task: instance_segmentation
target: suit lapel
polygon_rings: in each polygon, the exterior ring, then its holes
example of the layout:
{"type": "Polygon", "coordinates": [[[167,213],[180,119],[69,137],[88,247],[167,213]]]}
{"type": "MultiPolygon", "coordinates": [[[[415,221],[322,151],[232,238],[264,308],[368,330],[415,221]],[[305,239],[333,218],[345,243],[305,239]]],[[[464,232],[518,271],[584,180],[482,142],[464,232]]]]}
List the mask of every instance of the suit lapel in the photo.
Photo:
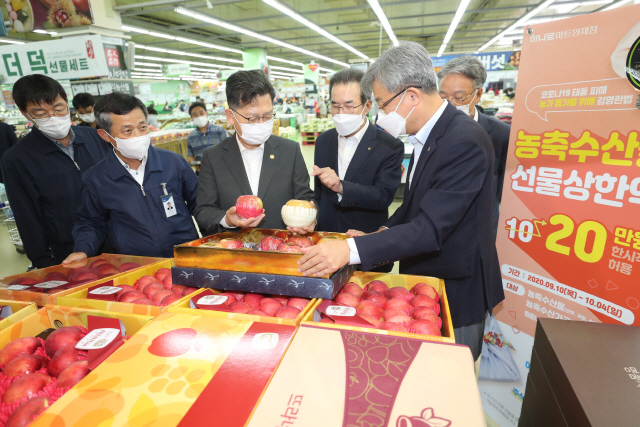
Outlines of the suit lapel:
{"type": "Polygon", "coordinates": [[[264,152],[258,188],[258,197],[264,200],[265,195],[278,164],[280,157],[277,153],[277,144],[272,135],[264,145],[264,152]]]}
{"type": "Polygon", "coordinates": [[[328,167],[332,168],[338,175],[339,162],[338,157],[339,159],[339,135],[335,131],[335,137],[328,138],[326,152],[328,156],[328,167]]]}
{"type": "Polygon", "coordinates": [[[226,145],[225,143],[223,158],[231,174],[238,185],[243,195],[249,195],[253,194],[249,183],[241,153],[235,135],[226,140],[226,145]]]}
{"type": "Polygon", "coordinates": [[[369,155],[375,148],[377,141],[375,137],[375,128],[370,122],[366,131],[357,147],[355,152],[345,174],[345,181],[352,181],[358,171],[369,155]]]}

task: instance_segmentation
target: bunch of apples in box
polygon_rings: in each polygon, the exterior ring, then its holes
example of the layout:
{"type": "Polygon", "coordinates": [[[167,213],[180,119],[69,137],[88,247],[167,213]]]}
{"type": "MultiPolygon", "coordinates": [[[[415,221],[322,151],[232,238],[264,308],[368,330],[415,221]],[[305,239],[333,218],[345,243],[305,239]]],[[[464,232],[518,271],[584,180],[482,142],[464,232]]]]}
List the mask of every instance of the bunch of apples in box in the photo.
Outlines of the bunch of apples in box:
{"type": "Polygon", "coordinates": [[[118,285],[121,290],[115,294],[116,301],[130,303],[145,305],[166,306],[176,301],[182,297],[199,289],[180,285],[173,285],[171,273],[171,270],[167,268],[161,268],[155,272],[154,276],[147,275],[142,277],[135,282],[133,286],[125,285],[118,285]]]}
{"type": "Polygon", "coordinates": [[[261,294],[240,292],[236,291],[230,291],[218,294],[217,296],[224,296],[228,298],[222,304],[228,305],[231,312],[269,317],[275,317],[289,319],[295,319],[305,308],[311,300],[303,298],[282,296],[276,295],[266,296],[261,294]]]}
{"type": "Polygon", "coordinates": [[[37,416],[89,373],[87,350],[76,350],[76,345],[88,332],[85,328],[73,326],[59,328],[50,333],[46,340],[39,337],[21,337],[7,344],[0,352],[0,420],[0,424],[6,427],[26,426],[37,417],[37,416]]]}
{"type": "MultiPolygon", "coordinates": [[[[347,283],[333,301],[338,305],[354,307],[358,316],[370,323],[374,328],[392,331],[405,332],[427,335],[441,336],[442,321],[440,315],[439,295],[433,287],[425,283],[418,283],[409,290],[401,286],[390,288],[383,281],[375,280],[368,283],[364,289],[355,283],[347,283]]],[[[326,323],[335,323],[330,317],[323,314],[321,322],[326,323]]]]}

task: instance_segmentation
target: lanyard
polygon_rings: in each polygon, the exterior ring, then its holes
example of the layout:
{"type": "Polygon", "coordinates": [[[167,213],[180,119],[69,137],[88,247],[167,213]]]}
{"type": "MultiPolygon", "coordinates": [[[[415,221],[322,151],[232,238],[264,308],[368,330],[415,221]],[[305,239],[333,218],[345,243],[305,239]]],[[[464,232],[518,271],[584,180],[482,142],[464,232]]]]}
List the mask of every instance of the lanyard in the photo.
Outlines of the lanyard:
{"type": "Polygon", "coordinates": [[[196,130],[198,134],[201,145],[201,147],[205,148],[209,147],[210,141],[210,137],[212,132],[211,130],[211,126],[213,126],[209,123],[207,130],[207,143],[206,147],[203,144],[202,140],[202,136],[200,133],[198,129],[196,129],[196,130]]]}

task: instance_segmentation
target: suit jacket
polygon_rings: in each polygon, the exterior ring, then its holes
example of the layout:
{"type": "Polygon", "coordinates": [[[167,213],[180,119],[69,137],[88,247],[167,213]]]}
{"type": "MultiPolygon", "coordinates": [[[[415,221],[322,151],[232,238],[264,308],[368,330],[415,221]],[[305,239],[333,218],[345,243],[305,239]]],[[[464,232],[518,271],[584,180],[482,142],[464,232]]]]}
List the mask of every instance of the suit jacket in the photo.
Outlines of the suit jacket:
{"type": "Polygon", "coordinates": [[[355,238],[364,271],[395,260],[400,260],[400,273],[433,276],[444,279],[448,296],[454,329],[483,321],[486,311],[493,309],[504,297],[494,237],[491,229],[493,197],[493,171],[494,155],[491,141],[478,123],[448,104],[429,135],[416,166],[412,157],[408,173],[415,167],[415,173],[410,187],[406,186],[403,204],[386,223],[390,230],[355,238]]]}
{"type": "Polygon", "coordinates": [[[511,126],[491,117],[479,112],[478,122],[487,132],[492,142],[495,154],[494,175],[493,187],[494,201],[492,214],[494,237],[497,235],[499,216],[499,207],[501,202],[508,149],[511,126]]]}
{"type": "MultiPolygon", "coordinates": [[[[369,124],[356,150],[343,179],[343,192],[341,201],[338,200],[338,194],[325,187],[317,176],[314,185],[316,204],[320,210],[317,230],[343,233],[350,229],[357,229],[368,233],[379,229],[388,219],[388,209],[399,186],[402,172],[401,166],[404,155],[404,146],[401,141],[369,124]]],[[[335,129],[331,129],[318,136],[315,146],[315,159],[314,164],[321,168],[330,167],[338,173],[338,134],[335,129]]]]}
{"type": "MultiPolygon", "coordinates": [[[[0,160],[4,156],[5,152],[14,145],[18,143],[18,139],[12,126],[7,124],[3,122],[0,122],[0,160]]],[[[0,183],[4,183],[2,175],[2,171],[0,167],[0,183]]]]}
{"type": "MultiPolygon", "coordinates": [[[[204,150],[199,177],[199,185],[195,215],[200,230],[206,235],[214,234],[224,227],[218,226],[230,207],[234,206],[239,196],[252,194],[235,133],[220,143],[204,150]]],[[[272,135],[264,144],[264,152],[257,196],[262,199],[266,215],[258,228],[282,229],[286,228],[281,216],[282,206],[292,199],[313,200],[315,196],[309,186],[309,174],[298,143],[287,139],[272,135]]]]}

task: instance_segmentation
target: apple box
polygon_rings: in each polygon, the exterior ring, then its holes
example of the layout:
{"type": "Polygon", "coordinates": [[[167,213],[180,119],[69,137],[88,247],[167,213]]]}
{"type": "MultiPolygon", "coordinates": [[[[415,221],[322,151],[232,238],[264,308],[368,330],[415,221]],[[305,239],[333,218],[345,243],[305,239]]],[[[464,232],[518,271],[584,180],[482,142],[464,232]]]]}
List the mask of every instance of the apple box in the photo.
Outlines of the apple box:
{"type": "Polygon", "coordinates": [[[56,303],[58,297],[69,294],[88,287],[102,277],[114,278],[129,271],[134,271],[144,266],[153,264],[166,259],[161,258],[133,256],[112,254],[103,254],[66,266],[58,265],[0,278],[0,298],[7,299],[34,302],[40,306],[56,303]]]}
{"type": "Polygon", "coordinates": [[[243,427],[249,419],[296,331],[296,327],[292,326],[166,312],[157,317],[129,340],[88,376],[63,396],[31,425],[32,427],[105,425],[122,426],[136,426],[155,425],[164,427],[210,425],[218,427],[243,427]]]}
{"type": "MultiPolygon", "coordinates": [[[[148,305],[136,304],[129,302],[119,302],[115,300],[115,294],[118,290],[111,291],[109,288],[116,288],[123,285],[132,286],[143,276],[154,276],[157,271],[161,269],[170,269],[174,264],[173,259],[168,259],[122,274],[116,277],[109,277],[92,283],[88,286],[84,286],[79,290],[75,290],[71,293],[67,293],[58,299],[57,304],[66,306],[134,314],[156,316],[160,314],[162,306],[148,305]]],[[[181,294],[176,296],[182,298],[181,294]]]]}
{"type": "Polygon", "coordinates": [[[366,425],[404,427],[447,426],[482,427],[486,425],[474,371],[474,363],[468,347],[463,346],[339,329],[321,328],[302,324],[247,426],[254,427],[287,425],[313,427],[366,425]]]}
{"type": "Polygon", "coordinates": [[[390,288],[399,286],[409,289],[419,283],[425,283],[431,285],[439,294],[440,317],[442,324],[440,331],[443,336],[428,335],[384,330],[375,328],[374,325],[356,315],[356,309],[349,307],[341,307],[343,312],[331,311],[332,307],[337,307],[323,300],[318,300],[312,308],[305,315],[302,324],[324,327],[365,332],[388,335],[449,343],[454,343],[455,339],[445,286],[444,280],[432,277],[381,273],[356,272],[351,278],[351,282],[356,284],[362,288],[371,281],[376,280],[382,281],[390,288]],[[328,315],[335,323],[320,323],[323,317],[328,315]]]}
{"type": "Polygon", "coordinates": [[[197,304],[204,294],[211,294],[216,295],[221,293],[221,291],[209,289],[201,289],[163,309],[163,311],[213,317],[240,320],[244,320],[295,326],[301,325],[300,324],[307,313],[316,302],[316,299],[311,299],[307,305],[298,315],[295,319],[291,319],[240,313],[236,313],[229,311],[228,306],[220,303],[206,307],[202,307],[197,304]]]}
{"type": "Polygon", "coordinates": [[[38,310],[36,304],[30,302],[6,300],[0,300],[0,331],[7,328],[28,316],[34,313],[38,310]]]}

